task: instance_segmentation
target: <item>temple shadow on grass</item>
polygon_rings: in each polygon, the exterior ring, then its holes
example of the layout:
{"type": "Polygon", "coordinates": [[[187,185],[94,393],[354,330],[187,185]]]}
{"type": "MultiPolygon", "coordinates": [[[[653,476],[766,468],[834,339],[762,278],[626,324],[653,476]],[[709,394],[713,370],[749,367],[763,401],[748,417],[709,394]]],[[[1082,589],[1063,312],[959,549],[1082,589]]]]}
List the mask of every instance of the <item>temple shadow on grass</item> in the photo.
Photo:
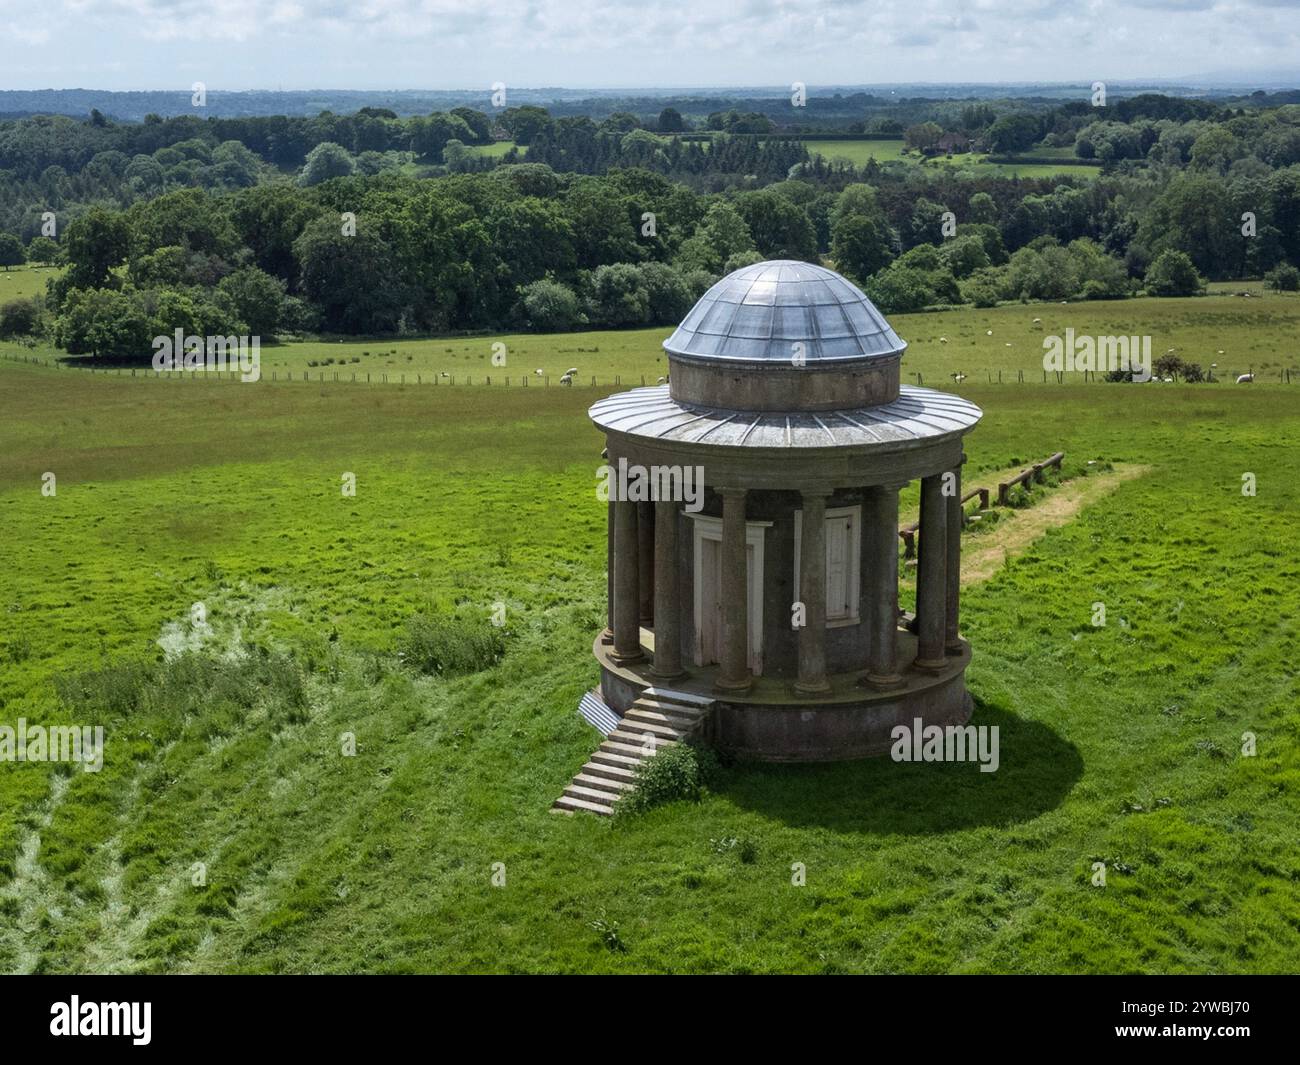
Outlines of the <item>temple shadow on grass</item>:
{"type": "Polygon", "coordinates": [[[1000,707],[977,700],[970,724],[999,728],[999,768],[994,772],[981,772],[978,763],[896,762],[888,755],[853,762],[813,765],[789,765],[738,763],[723,772],[713,791],[743,807],[793,827],[821,827],[843,832],[926,835],[983,826],[1000,827],[1030,820],[1059,805],[1084,772],[1078,749],[1045,724],[1020,718],[1000,707]]]}

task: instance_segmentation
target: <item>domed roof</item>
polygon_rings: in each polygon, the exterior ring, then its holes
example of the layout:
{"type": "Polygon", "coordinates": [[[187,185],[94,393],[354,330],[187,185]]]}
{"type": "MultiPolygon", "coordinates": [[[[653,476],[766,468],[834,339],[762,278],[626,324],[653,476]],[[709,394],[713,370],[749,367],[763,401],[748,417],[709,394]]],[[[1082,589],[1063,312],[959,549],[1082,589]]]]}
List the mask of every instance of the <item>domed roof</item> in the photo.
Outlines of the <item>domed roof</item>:
{"type": "Polygon", "coordinates": [[[808,364],[856,360],[900,354],[907,347],[862,291],[834,271],[800,261],[773,260],[746,266],[726,276],[705,293],[663,346],[669,353],[692,359],[791,363],[797,342],[804,344],[802,355],[808,364]]]}

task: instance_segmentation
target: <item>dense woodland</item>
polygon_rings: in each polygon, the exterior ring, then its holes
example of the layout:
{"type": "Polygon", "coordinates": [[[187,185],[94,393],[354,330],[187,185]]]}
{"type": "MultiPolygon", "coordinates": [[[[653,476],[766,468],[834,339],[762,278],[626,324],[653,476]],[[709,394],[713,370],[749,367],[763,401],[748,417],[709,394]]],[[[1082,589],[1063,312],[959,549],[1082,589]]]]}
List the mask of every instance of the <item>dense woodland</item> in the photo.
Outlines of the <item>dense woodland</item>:
{"type": "Polygon", "coordinates": [[[491,115],[468,108],[406,118],[381,108],[311,117],[149,118],[139,124],[44,115],[0,123],[0,267],[28,261],[63,265],[42,299],[13,301],[0,308],[0,335],[49,339],[73,354],[147,359],[152,336],[174,333],[291,336],[310,334],[408,335],[517,328],[543,331],[674,323],[721,273],[764,257],[824,261],[859,282],[886,313],[949,304],[1196,294],[1207,280],[1265,276],[1278,289],[1300,288],[1300,106],[1263,98],[1236,105],[1147,95],[1100,108],[1077,102],[1035,109],[986,103],[938,104],[909,124],[878,116],[861,123],[866,132],[924,145],[956,132],[996,154],[1069,156],[1097,163],[1097,176],[1026,179],[914,162],[829,163],[760,112],[728,108],[691,123],[671,107],[650,119],[619,111],[598,121],[526,105],[491,115]],[[502,138],[515,145],[500,157],[479,150],[502,138]]]}

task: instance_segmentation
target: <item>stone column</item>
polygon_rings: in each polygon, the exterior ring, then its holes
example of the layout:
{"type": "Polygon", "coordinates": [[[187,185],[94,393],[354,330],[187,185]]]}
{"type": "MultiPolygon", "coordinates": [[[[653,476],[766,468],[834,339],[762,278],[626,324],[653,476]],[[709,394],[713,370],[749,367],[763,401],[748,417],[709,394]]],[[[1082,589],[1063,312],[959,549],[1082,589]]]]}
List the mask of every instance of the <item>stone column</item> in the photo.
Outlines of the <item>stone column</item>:
{"type": "Polygon", "coordinates": [[[614,644],[612,658],[617,663],[631,663],[643,658],[640,643],[637,514],[637,503],[619,499],[615,504],[614,580],[615,589],[614,610],[614,644]]]}
{"type": "MultiPolygon", "coordinates": [[[[961,535],[963,521],[961,463],[952,470],[953,476],[952,494],[946,498],[946,604],[945,649],[948,654],[960,654],[959,621],[961,535]]],[[[964,453],[961,462],[966,462],[964,453]]]]}
{"type": "Polygon", "coordinates": [[[654,556],[655,552],[653,516],[654,512],[654,503],[647,501],[637,502],[638,574],[639,615],[641,622],[648,626],[653,623],[654,594],[654,556]]]}
{"type": "Polygon", "coordinates": [[[898,553],[899,485],[877,485],[869,488],[865,496],[863,537],[868,577],[867,586],[868,605],[867,610],[868,638],[866,683],[875,688],[887,689],[899,686],[902,680],[897,667],[898,599],[898,553]]]}
{"type": "Polygon", "coordinates": [[[658,678],[671,679],[682,675],[680,624],[680,588],[678,558],[679,530],[679,517],[676,501],[660,500],[655,503],[654,544],[655,548],[654,567],[655,589],[654,614],[654,656],[652,672],[658,678]]]}
{"type": "Polygon", "coordinates": [[[614,580],[615,504],[612,498],[607,504],[607,625],[601,636],[602,643],[609,645],[613,642],[614,618],[614,580]]]}
{"type": "Polygon", "coordinates": [[[825,641],[826,637],[826,567],[825,514],[828,491],[801,491],[802,502],[799,598],[804,607],[804,624],[798,634],[798,676],[794,686],[797,693],[811,697],[831,691],[826,675],[825,641]]]}
{"type": "Polygon", "coordinates": [[[942,473],[923,477],[921,485],[920,535],[917,586],[917,654],[914,664],[919,669],[939,670],[945,665],[946,595],[947,525],[946,500],[942,493],[942,473]]]}
{"type": "Polygon", "coordinates": [[[747,491],[742,488],[720,488],[723,501],[723,522],[721,546],[722,649],[720,666],[715,683],[715,688],[725,692],[742,692],[748,690],[752,681],[748,666],[747,553],[745,504],[747,491]]]}

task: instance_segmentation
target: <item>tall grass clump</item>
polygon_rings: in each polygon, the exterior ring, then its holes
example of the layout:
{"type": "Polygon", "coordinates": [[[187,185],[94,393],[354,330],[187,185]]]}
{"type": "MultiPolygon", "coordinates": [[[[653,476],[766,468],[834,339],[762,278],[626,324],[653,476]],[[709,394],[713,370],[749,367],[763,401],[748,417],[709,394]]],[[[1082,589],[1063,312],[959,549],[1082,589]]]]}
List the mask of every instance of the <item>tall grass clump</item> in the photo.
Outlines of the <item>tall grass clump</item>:
{"type": "Polygon", "coordinates": [[[419,614],[410,618],[399,644],[398,655],[404,663],[425,674],[450,676],[478,672],[492,667],[500,661],[506,650],[505,634],[502,628],[486,623],[443,614],[419,614]]]}

